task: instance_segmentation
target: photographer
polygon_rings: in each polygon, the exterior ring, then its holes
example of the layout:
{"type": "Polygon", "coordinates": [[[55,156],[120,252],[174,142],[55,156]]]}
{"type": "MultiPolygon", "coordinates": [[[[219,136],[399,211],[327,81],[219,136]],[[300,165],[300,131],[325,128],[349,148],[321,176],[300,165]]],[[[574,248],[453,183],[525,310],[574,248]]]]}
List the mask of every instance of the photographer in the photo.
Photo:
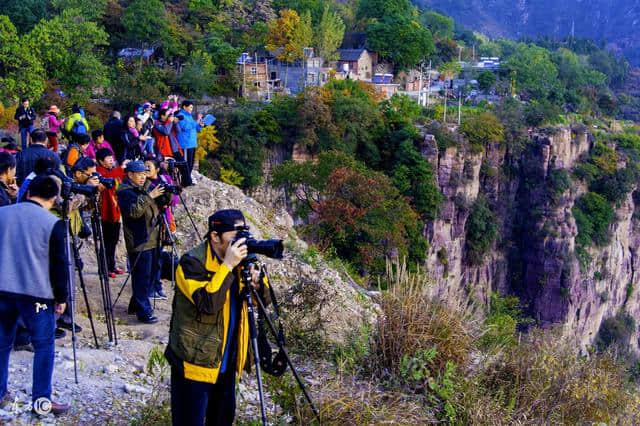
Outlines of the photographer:
{"type": "MultiPolygon", "coordinates": [[[[248,251],[244,237],[234,242],[238,230],[246,224],[243,215],[239,210],[220,210],[210,216],[207,240],[181,257],[176,274],[176,288],[170,330],[169,342],[165,355],[171,365],[171,397],[172,419],[174,425],[197,425],[208,424],[232,425],[235,414],[235,382],[248,360],[249,335],[246,304],[244,304],[240,294],[243,288],[240,278],[238,265],[247,257],[248,251]]],[[[270,302],[267,283],[260,283],[260,272],[253,270],[252,275],[252,285],[261,292],[265,304],[270,302]]]]}
{"type": "Polygon", "coordinates": [[[64,223],[48,211],[53,207],[60,193],[59,183],[51,176],[38,176],[31,182],[27,201],[13,205],[0,208],[0,250],[6,254],[0,257],[0,269],[3,275],[0,286],[0,400],[7,394],[10,351],[16,335],[17,320],[20,316],[28,328],[34,350],[32,399],[35,411],[39,414],[50,412],[61,414],[69,410],[69,405],[51,402],[52,378],[54,363],[54,344],[55,314],[64,311],[68,293],[68,271],[66,253],[66,232],[64,223]],[[23,257],[23,252],[31,255],[23,257]]]}
{"type": "Polygon", "coordinates": [[[177,141],[173,136],[174,130],[173,114],[166,109],[161,109],[159,113],[159,118],[155,123],[153,129],[153,133],[156,143],[156,154],[163,159],[170,158],[182,158],[182,154],[181,149],[177,141]]]}
{"type": "Polygon", "coordinates": [[[135,313],[139,321],[146,324],[158,323],[158,319],[154,316],[148,297],[154,274],[154,252],[157,246],[159,235],[159,230],[157,223],[160,211],[155,199],[163,195],[165,191],[161,185],[152,189],[146,175],[147,169],[142,161],[131,161],[126,167],[127,178],[115,193],[117,197],[123,219],[125,241],[131,269],[132,283],[132,297],[129,304],[128,312],[131,314],[135,313]]]}
{"type": "Polygon", "coordinates": [[[18,191],[18,187],[15,180],[16,166],[15,158],[11,154],[4,152],[0,152],[0,207],[14,203],[16,199],[18,191]]]}
{"type": "Polygon", "coordinates": [[[185,187],[193,184],[193,180],[191,176],[195,159],[195,153],[197,146],[197,133],[201,131],[202,126],[201,119],[201,114],[198,115],[198,120],[194,119],[192,114],[194,107],[193,102],[186,100],[182,102],[181,110],[175,116],[175,127],[177,130],[177,138],[181,148],[184,150],[184,155],[187,162],[187,168],[184,174],[183,183],[185,187]]]}
{"type": "MultiPolygon", "coordinates": [[[[107,266],[110,278],[116,278],[116,276],[124,273],[124,271],[116,266],[115,254],[120,232],[120,226],[121,214],[116,197],[116,186],[100,191],[100,213],[106,256],[107,266]]],[[[104,148],[97,151],[96,156],[98,165],[96,170],[102,177],[114,179],[116,184],[120,184],[126,177],[124,169],[129,161],[125,160],[122,166],[116,168],[114,154],[108,149],[104,148]]]]}
{"type": "Polygon", "coordinates": [[[24,151],[27,147],[28,138],[34,129],[34,123],[36,119],[36,114],[34,109],[30,106],[30,102],[28,98],[21,98],[21,106],[17,108],[15,113],[14,118],[18,123],[19,130],[21,137],[22,150],[24,151]]]}

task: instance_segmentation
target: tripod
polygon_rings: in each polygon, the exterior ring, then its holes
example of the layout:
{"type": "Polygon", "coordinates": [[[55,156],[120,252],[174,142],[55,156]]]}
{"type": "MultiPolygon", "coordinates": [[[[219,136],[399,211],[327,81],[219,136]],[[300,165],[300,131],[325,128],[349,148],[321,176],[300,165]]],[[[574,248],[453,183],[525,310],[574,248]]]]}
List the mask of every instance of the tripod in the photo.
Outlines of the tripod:
{"type": "Polygon", "coordinates": [[[70,301],[68,309],[70,310],[71,322],[72,344],[75,383],[78,384],[76,345],[75,320],[74,308],[75,300],[75,288],[73,264],[70,239],[70,222],[68,214],[68,210],[70,199],[70,193],[63,197],[62,212],[62,218],[65,228],[65,245],[68,273],[67,287],[70,301]]]}
{"type": "MultiPolygon", "coordinates": [[[[262,317],[266,320],[269,327],[274,336],[278,335],[274,326],[266,311],[263,301],[251,284],[252,280],[251,271],[255,264],[253,261],[244,261],[242,265],[241,276],[243,284],[243,288],[241,295],[247,305],[250,338],[254,355],[254,361],[256,369],[262,424],[266,426],[266,418],[259,352],[257,331],[253,301],[255,298],[262,317]]],[[[280,339],[276,339],[276,343],[283,354],[299,386],[311,408],[316,418],[320,421],[319,414],[306,390],[306,389],[280,339]]],[[[276,295],[272,292],[272,296],[276,295]]]]}
{"type": "Polygon", "coordinates": [[[113,315],[113,306],[111,302],[111,291],[109,285],[108,268],[106,258],[106,251],[104,245],[104,241],[97,197],[93,196],[91,200],[93,209],[91,216],[92,233],[96,258],[98,262],[98,272],[101,288],[101,292],[109,341],[117,345],[117,335],[115,319],[113,315]]]}
{"type": "MultiPolygon", "coordinates": [[[[79,280],[86,306],[87,310],[87,315],[90,322],[91,327],[95,345],[96,348],[98,348],[97,336],[93,319],[92,313],[89,302],[86,288],[83,273],[83,264],[79,253],[80,247],[78,244],[77,237],[72,235],[71,240],[71,246],[73,253],[76,270],[78,273],[79,280]]],[[[75,329],[75,324],[71,326],[75,329]]]]}

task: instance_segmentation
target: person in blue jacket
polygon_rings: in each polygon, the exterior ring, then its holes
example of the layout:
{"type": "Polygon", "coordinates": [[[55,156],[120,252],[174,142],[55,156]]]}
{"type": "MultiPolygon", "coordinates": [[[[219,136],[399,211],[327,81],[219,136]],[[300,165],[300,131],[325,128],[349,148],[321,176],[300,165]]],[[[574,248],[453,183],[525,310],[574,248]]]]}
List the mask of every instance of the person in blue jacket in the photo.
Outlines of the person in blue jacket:
{"type": "Polygon", "coordinates": [[[191,177],[193,168],[197,143],[197,133],[202,129],[201,118],[199,114],[198,120],[194,119],[192,112],[194,108],[193,102],[184,99],[181,106],[181,110],[176,115],[177,120],[176,125],[178,142],[184,153],[187,164],[187,168],[183,178],[183,186],[188,186],[194,183],[191,177]]]}

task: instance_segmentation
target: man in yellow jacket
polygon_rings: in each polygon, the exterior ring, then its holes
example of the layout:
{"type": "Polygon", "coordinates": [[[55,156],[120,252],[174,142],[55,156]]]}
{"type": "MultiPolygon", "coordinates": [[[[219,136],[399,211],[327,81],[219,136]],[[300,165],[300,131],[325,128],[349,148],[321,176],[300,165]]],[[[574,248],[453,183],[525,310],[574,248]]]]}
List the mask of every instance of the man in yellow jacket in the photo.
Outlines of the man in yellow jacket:
{"type": "MultiPolygon", "coordinates": [[[[232,425],[235,415],[235,384],[249,358],[249,332],[247,307],[241,295],[243,287],[238,266],[248,256],[244,238],[235,241],[237,230],[246,224],[242,212],[238,210],[220,210],[209,217],[209,231],[204,242],[181,257],[176,273],[176,285],[168,346],[164,354],[171,365],[171,395],[172,421],[174,425],[232,425]]],[[[269,303],[267,282],[261,283],[259,271],[252,271],[252,286],[260,292],[265,303],[269,303]]]]}

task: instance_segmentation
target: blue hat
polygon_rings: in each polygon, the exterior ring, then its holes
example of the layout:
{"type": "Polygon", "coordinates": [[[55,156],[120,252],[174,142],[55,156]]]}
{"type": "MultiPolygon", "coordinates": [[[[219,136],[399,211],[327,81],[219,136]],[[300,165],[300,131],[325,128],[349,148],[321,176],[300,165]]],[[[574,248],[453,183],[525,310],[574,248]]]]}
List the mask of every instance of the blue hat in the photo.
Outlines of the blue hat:
{"type": "Polygon", "coordinates": [[[143,161],[137,160],[136,161],[132,161],[128,163],[125,169],[126,172],[143,172],[148,171],[148,167],[145,165],[143,161]]]}

